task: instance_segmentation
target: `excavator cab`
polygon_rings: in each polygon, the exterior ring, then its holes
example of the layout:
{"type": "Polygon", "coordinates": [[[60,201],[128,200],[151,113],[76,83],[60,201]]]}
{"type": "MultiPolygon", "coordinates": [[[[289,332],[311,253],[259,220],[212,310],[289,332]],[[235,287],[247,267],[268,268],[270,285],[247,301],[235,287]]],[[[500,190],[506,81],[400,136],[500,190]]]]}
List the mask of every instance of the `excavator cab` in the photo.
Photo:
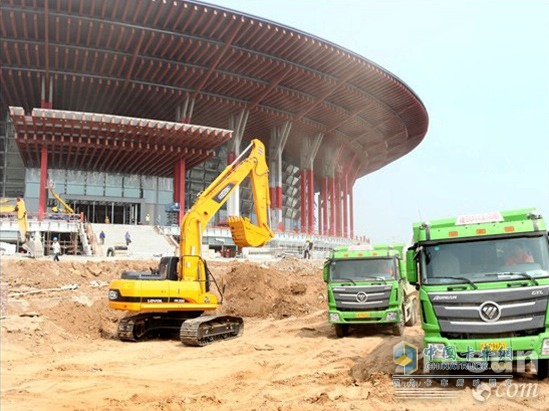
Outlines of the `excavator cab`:
{"type": "Polygon", "coordinates": [[[156,269],[151,268],[149,272],[134,272],[126,271],[122,273],[121,278],[128,280],[165,280],[178,281],[178,275],[177,270],[179,259],[178,257],[173,257],[162,257],[160,261],[159,265],[156,269]]]}
{"type": "Polygon", "coordinates": [[[178,281],[178,274],[177,270],[179,261],[179,257],[162,257],[159,264],[158,271],[158,275],[163,279],[175,281],[178,281]]]}

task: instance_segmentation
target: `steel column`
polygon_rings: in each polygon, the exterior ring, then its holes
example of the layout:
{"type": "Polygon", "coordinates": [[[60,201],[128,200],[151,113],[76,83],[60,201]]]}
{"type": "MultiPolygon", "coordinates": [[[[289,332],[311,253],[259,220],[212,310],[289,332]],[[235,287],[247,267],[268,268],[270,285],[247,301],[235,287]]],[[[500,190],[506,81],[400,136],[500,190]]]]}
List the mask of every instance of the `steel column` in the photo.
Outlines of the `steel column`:
{"type": "MultiPolygon", "coordinates": [[[[314,198],[315,194],[314,177],[314,161],[319,149],[324,136],[324,133],[319,133],[312,137],[306,137],[302,139],[300,158],[300,166],[302,170],[302,213],[301,218],[302,232],[306,233],[313,234],[315,230],[315,225],[314,221],[315,215],[315,207],[314,198]]],[[[320,224],[318,228],[320,232],[320,224]]]]}
{"type": "Polygon", "coordinates": [[[308,173],[308,182],[307,180],[308,186],[308,211],[307,209],[308,217],[308,234],[314,234],[314,192],[315,194],[314,187],[314,179],[313,170],[309,168],[308,173]]]}
{"type": "Polygon", "coordinates": [[[344,173],[343,180],[343,236],[348,239],[349,229],[349,216],[348,203],[349,191],[348,174],[348,170],[344,173]]]}
{"type": "Polygon", "coordinates": [[[46,209],[47,197],[47,181],[48,159],[48,153],[46,145],[42,145],[41,148],[40,174],[39,198],[39,202],[38,213],[39,220],[43,220],[46,209]]]}
{"type": "Polygon", "coordinates": [[[330,178],[330,206],[331,204],[330,211],[331,211],[330,216],[330,235],[336,236],[336,224],[335,226],[336,220],[336,197],[335,192],[336,190],[335,177],[330,178]]]}
{"type": "Polygon", "coordinates": [[[307,174],[306,170],[301,170],[300,176],[301,182],[300,202],[301,206],[301,228],[300,233],[307,233],[307,221],[308,221],[306,212],[307,208],[307,198],[306,194],[307,182],[307,174]]]}
{"type": "Polygon", "coordinates": [[[185,187],[186,181],[185,177],[186,171],[186,164],[185,159],[181,159],[177,161],[177,165],[178,163],[177,169],[178,175],[177,179],[178,185],[178,196],[176,200],[180,205],[179,218],[179,223],[181,223],[185,213],[185,187]]]}
{"type": "Polygon", "coordinates": [[[353,197],[353,189],[351,188],[349,192],[349,196],[350,220],[350,238],[354,238],[354,216],[353,197]]]}
{"type": "Polygon", "coordinates": [[[335,194],[334,201],[335,223],[334,228],[336,236],[341,236],[341,200],[340,181],[339,172],[334,177],[334,188],[335,194]]]}
{"type": "Polygon", "coordinates": [[[328,216],[328,177],[322,177],[322,199],[323,197],[322,206],[322,228],[321,235],[328,235],[328,229],[329,225],[328,216]]]}
{"type": "Polygon", "coordinates": [[[271,224],[280,232],[284,231],[283,210],[283,199],[282,182],[283,178],[282,163],[282,159],[283,151],[291,129],[292,123],[290,122],[285,122],[281,127],[274,127],[271,131],[271,137],[269,141],[269,154],[271,159],[269,187],[271,195],[275,195],[271,199],[272,208],[277,210],[272,217],[274,220],[271,224]]]}
{"type": "MultiPolygon", "coordinates": [[[[231,164],[240,154],[240,149],[242,140],[249,116],[249,111],[243,110],[236,116],[231,116],[229,119],[229,129],[233,130],[233,138],[228,141],[227,150],[227,156],[228,164],[231,164]]],[[[232,216],[240,215],[240,187],[237,187],[229,199],[228,199],[226,204],[227,208],[227,215],[232,216]]]]}
{"type": "Polygon", "coordinates": [[[174,165],[174,182],[173,201],[177,203],[180,196],[180,183],[179,179],[180,173],[180,162],[176,161],[174,165]]]}

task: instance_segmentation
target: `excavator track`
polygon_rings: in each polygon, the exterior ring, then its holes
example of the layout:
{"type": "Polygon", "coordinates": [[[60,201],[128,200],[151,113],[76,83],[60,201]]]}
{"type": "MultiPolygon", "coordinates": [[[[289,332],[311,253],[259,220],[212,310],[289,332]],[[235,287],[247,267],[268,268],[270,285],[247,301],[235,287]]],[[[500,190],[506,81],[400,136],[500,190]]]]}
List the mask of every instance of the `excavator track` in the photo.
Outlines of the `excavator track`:
{"type": "Polygon", "coordinates": [[[243,333],[244,328],[243,319],[235,316],[217,315],[209,315],[187,320],[182,324],[180,331],[180,339],[183,344],[190,346],[204,346],[220,340],[225,340],[240,337],[243,333]]]}
{"type": "Polygon", "coordinates": [[[200,316],[201,312],[195,312],[175,313],[147,313],[130,316],[120,319],[117,331],[118,338],[123,341],[137,342],[144,339],[162,335],[177,335],[184,321],[200,316]]]}

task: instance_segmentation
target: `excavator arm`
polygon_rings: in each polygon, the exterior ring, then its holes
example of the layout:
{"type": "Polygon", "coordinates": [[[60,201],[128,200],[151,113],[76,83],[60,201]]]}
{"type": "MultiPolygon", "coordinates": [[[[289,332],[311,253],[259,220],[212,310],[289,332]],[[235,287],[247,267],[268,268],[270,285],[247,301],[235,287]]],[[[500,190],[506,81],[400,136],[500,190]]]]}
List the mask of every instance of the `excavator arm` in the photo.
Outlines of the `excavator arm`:
{"type": "Polygon", "coordinates": [[[49,185],[49,190],[53,197],[62,205],[64,214],[74,214],[74,212],[73,208],[68,205],[54,190],[52,185],[49,185]]]}
{"type": "Polygon", "coordinates": [[[190,210],[185,214],[180,227],[180,253],[178,279],[197,279],[204,280],[204,268],[200,258],[201,251],[202,233],[208,223],[249,174],[251,181],[257,224],[253,224],[248,218],[237,216],[229,216],[228,221],[232,236],[235,244],[241,247],[249,246],[258,247],[266,243],[275,236],[269,225],[269,209],[270,203],[268,173],[268,168],[265,157],[265,149],[263,143],[255,138],[239,157],[222,172],[198,198],[190,210]],[[248,157],[244,157],[249,152],[248,157]]]}

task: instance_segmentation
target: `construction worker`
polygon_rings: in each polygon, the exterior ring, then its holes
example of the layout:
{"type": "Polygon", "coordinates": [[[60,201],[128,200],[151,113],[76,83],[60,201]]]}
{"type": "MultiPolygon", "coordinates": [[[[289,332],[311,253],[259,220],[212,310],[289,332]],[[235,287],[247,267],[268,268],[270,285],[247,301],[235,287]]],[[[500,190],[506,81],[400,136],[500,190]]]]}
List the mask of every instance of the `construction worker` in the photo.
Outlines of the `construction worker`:
{"type": "Polygon", "coordinates": [[[308,239],[307,238],[306,243],[304,249],[304,259],[310,259],[311,257],[313,246],[312,240],[308,239]]]}
{"type": "Polygon", "coordinates": [[[53,261],[60,261],[59,256],[61,252],[61,249],[60,244],[57,239],[57,237],[54,237],[53,240],[52,247],[53,257],[53,261]]]}

